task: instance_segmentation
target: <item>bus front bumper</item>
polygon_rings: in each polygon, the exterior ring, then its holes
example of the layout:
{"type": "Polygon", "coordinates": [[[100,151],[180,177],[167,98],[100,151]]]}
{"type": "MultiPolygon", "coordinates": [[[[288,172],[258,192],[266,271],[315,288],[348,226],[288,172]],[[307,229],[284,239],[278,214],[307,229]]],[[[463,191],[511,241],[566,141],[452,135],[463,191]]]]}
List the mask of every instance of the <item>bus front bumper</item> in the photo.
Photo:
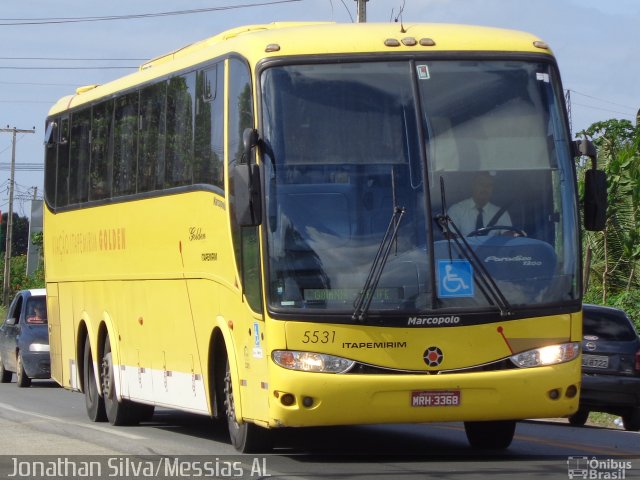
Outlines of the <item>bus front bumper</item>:
{"type": "Polygon", "coordinates": [[[270,416],[269,425],[273,427],[348,425],[382,423],[407,423],[439,421],[473,421],[565,417],[575,412],[578,408],[580,384],[580,365],[578,360],[553,366],[486,372],[428,375],[398,374],[394,375],[324,374],[285,370],[275,366],[269,392],[270,416]]]}

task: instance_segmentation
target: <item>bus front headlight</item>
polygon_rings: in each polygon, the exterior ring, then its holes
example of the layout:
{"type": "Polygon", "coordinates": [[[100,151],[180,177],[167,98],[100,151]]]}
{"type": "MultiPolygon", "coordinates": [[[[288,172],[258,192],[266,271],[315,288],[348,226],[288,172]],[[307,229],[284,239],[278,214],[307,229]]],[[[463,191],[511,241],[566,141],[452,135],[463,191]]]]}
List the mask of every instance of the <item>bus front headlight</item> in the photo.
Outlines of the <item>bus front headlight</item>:
{"type": "Polygon", "coordinates": [[[517,366],[521,368],[526,368],[553,365],[570,361],[575,359],[579,355],[581,346],[579,342],[573,342],[547,346],[519,353],[510,357],[511,361],[517,366]]]}
{"type": "Polygon", "coordinates": [[[287,369],[310,372],[327,373],[345,373],[351,369],[355,363],[355,361],[332,355],[312,352],[281,350],[277,350],[272,353],[272,358],[275,363],[280,366],[287,369]]]}

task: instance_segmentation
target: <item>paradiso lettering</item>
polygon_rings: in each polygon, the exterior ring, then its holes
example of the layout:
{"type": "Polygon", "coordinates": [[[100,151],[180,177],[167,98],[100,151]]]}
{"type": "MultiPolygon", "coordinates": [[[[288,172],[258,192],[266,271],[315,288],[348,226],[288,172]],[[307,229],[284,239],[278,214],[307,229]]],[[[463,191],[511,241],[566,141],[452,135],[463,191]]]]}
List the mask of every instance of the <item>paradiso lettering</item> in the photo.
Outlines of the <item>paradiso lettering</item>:
{"type": "Polygon", "coordinates": [[[79,255],[93,253],[101,251],[114,251],[126,249],[126,230],[123,226],[119,228],[105,229],[101,229],[96,232],[72,233],[62,233],[54,237],[53,242],[53,253],[56,255],[79,255]]]}

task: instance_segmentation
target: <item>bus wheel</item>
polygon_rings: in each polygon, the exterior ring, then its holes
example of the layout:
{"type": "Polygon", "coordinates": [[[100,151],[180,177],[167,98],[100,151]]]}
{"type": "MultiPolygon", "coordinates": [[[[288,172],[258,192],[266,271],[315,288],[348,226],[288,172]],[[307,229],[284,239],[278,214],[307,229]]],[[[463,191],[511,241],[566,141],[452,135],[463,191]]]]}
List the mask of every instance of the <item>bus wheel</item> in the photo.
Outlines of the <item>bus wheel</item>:
{"type": "Polygon", "coordinates": [[[574,426],[584,426],[588,418],[590,413],[588,409],[580,408],[576,413],[568,417],[569,423],[574,426]]]}
{"type": "Polygon", "coordinates": [[[17,386],[21,388],[28,387],[31,385],[31,379],[27,375],[25,371],[22,358],[20,354],[18,354],[16,372],[17,382],[17,386]]]}
{"type": "Polygon", "coordinates": [[[0,383],[7,383],[11,382],[12,378],[12,372],[6,370],[2,361],[2,359],[0,356],[0,383]]]}
{"type": "Polygon", "coordinates": [[[111,346],[108,335],[105,340],[104,348],[104,352],[101,364],[101,371],[100,373],[104,403],[107,419],[113,426],[132,425],[139,423],[144,408],[137,409],[138,405],[125,399],[118,401],[116,394],[116,388],[111,346]]]}
{"type": "Polygon", "coordinates": [[[513,440],[516,425],[516,421],[483,421],[481,422],[464,422],[465,430],[470,445],[475,448],[486,449],[507,449],[513,440]]]}
{"type": "Polygon", "coordinates": [[[270,432],[266,429],[249,422],[238,423],[236,419],[234,393],[229,363],[227,358],[226,363],[224,383],[224,402],[230,438],[232,444],[237,451],[244,453],[258,453],[270,450],[270,432]]]}
{"type": "Polygon", "coordinates": [[[88,336],[85,341],[83,360],[83,380],[86,411],[91,421],[96,422],[103,422],[107,420],[103,398],[99,395],[95,375],[92,359],[92,353],[88,336]]]}

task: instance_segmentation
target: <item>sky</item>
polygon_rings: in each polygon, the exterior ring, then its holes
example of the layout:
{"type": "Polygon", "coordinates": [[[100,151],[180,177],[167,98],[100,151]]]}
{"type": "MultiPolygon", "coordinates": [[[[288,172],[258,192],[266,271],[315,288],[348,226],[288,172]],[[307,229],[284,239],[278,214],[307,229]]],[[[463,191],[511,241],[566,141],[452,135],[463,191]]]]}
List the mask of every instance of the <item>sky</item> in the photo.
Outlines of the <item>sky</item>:
{"type": "MultiPolygon", "coordinates": [[[[41,198],[43,189],[44,124],[49,108],[61,97],[73,93],[78,86],[103,83],[132,72],[144,61],[237,26],[282,21],[331,21],[348,24],[356,19],[356,0],[182,0],[178,1],[152,0],[93,2],[74,0],[1,0],[0,7],[0,128],[35,129],[35,133],[19,133],[16,137],[16,164],[14,212],[29,217],[31,197],[41,198]],[[90,17],[108,17],[135,16],[141,17],[101,21],[78,21],[90,17]],[[201,11],[177,15],[149,15],[192,10],[201,11]]],[[[564,90],[570,90],[572,131],[579,132],[595,122],[614,118],[635,121],[640,104],[640,0],[370,0],[367,4],[367,22],[391,22],[401,10],[403,23],[426,22],[471,24],[522,30],[535,34],[549,43],[559,63],[564,90]]],[[[10,165],[12,154],[12,133],[0,133],[0,211],[8,211],[10,165]]]]}

